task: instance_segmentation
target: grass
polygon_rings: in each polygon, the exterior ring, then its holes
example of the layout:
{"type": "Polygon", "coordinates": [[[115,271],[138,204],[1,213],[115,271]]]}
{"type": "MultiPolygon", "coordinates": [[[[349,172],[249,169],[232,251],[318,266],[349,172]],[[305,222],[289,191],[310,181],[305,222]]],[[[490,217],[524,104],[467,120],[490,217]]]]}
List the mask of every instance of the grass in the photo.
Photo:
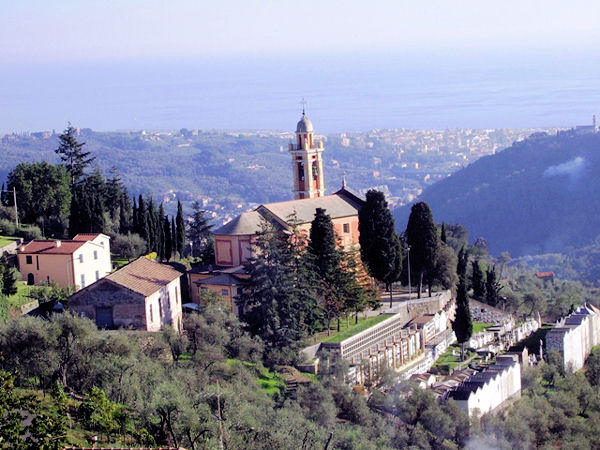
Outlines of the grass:
{"type": "Polygon", "coordinates": [[[485,331],[485,330],[494,325],[493,323],[479,322],[473,322],[473,334],[474,334],[485,331]]]}
{"type": "Polygon", "coordinates": [[[324,342],[340,342],[361,332],[391,317],[390,315],[379,315],[366,318],[359,318],[358,324],[354,324],[354,320],[350,320],[350,327],[347,327],[345,321],[341,319],[340,326],[340,332],[337,331],[330,336],[326,336],[319,341],[324,342]]]}
{"type": "Polygon", "coordinates": [[[15,241],[19,240],[19,238],[15,237],[4,236],[0,236],[0,248],[5,246],[15,241]]]}
{"type": "Polygon", "coordinates": [[[130,262],[129,259],[125,258],[113,258],[112,261],[113,265],[116,265],[117,268],[120,268],[130,262]]]}
{"type": "Polygon", "coordinates": [[[256,368],[257,381],[259,385],[268,395],[273,396],[276,394],[282,394],[285,390],[285,383],[283,378],[279,373],[270,371],[268,368],[260,367],[255,363],[231,358],[226,361],[227,366],[233,366],[237,364],[241,364],[248,367],[252,367],[256,368]]]}
{"type": "Polygon", "coordinates": [[[276,394],[281,394],[285,389],[285,383],[282,376],[280,374],[273,372],[266,368],[262,368],[259,373],[258,380],[259,386],[264,389],[267,394],[273,396],[276,394]]]}
{"type": "Polygon", "coordinates": [[[465,361],[461,361],[460,356],[460,347],[456,345],[451,345],[440,357],[436,362],[433,367],[440,368],[447,367],[450,373],[457,367],[461,367],[469,364],[473,357],[477,356],[477,353],[469,352],[465,348],[465,361]],[[457,354],[453,356],[453,350],[457,354]]]}
{"type": "Polygon", "coordinates": [[[34,300],[29,296],[31,290],[36,287],[28,285],[23,281],[18,281],[17,284],[17,293],[7,298],[7,306],[10,308],[18,308],[34,300]]]}

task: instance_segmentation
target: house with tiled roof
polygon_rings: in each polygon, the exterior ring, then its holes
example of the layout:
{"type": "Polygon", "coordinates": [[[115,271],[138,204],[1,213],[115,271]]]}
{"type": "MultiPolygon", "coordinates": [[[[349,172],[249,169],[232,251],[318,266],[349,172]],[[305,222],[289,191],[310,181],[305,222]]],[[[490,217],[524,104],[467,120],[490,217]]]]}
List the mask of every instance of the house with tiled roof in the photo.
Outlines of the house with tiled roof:
{"type": "Polygon", "coordinates": [[[182,306],[180,278],[182,273],[170,266],[150,260],[145,257],[141,257],[116,271],[73,294],[69,299],[69,308],[73,313],[90,318],[101,328],[127,328],[158,332],[168,325],[178,330],[182,330],[182,306]]]}
{"type": "Polygon", "coordinates": [[[77,234],[72,240],[34,240],[18,246],[17,251],[18,266],[23,278],[30,285],[48,284],[55,281],[60,287],[74,286],[78,290],[106,276],[111,271],[110,248],[110,237],[100,233],[77,234]]]}

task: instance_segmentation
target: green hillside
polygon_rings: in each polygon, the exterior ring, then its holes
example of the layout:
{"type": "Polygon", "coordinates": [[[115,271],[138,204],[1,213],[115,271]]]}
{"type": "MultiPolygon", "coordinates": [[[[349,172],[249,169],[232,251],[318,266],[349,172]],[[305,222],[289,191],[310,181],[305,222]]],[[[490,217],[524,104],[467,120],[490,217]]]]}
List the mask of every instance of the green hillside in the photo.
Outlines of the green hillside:
{"type": "MultiPolygon", "coordinates": [[[[431,206],[436,222],[460,223],[468,229],[471,240],[482,237],[488,240],[490,251],[495,254],[508,250],[513,256],[554,252],[564,252],[573,247],[580,247],[591,243],[600,233],[600,181],[597,175],[600,171],[600,134],[589,134],[577,135],[573,132],[564,132],[557,135],[537,134],[494,155],[482,158],[448,178],[429,187],[420,198],[431,206]]],[[[410,209],[409,205],[395,211],[396,224],[400,229],[404,229],[410,209]]]]}

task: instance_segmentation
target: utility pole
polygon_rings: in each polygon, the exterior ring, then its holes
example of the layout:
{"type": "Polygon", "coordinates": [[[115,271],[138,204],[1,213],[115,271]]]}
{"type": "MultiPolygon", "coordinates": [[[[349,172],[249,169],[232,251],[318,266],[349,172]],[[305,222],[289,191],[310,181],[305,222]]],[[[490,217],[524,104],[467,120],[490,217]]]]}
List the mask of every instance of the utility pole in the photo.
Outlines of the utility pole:
{"type": "Polygon", "coordinates": [[[16,193],[16,189],[13,185],[13,196],[15,215],[15,222],[18,229],[19,226],[18,215],[17,204],[16,193]]]}

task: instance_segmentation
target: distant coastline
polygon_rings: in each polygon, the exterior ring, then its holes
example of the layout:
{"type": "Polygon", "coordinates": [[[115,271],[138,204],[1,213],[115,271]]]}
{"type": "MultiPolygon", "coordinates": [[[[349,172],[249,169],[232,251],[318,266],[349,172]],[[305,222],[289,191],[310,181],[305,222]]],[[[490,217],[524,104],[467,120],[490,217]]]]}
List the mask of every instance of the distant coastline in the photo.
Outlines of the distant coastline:
{"type": "Polygon", "coordinates": [[[600,63],[584,56],[562,55],[533,58],[490,55],[457,58],[437,56],[428,60],[422,55],[374,55],[347,57],[343,55],[315,58],[242,58],[235,60],[153,62],[121,62],[50,63],[6,65],[0,73],[0,133],[62,129],[69,120],[75,125],[100,131],[131,129],[287,129],[300,110],[299,100],[304,97],[308,99],[307,111],[319,126],[318,133],[325,133],[390,128],[420,129],[566,127],[588,122],[592,114],[600,111],[600,63]]]}

